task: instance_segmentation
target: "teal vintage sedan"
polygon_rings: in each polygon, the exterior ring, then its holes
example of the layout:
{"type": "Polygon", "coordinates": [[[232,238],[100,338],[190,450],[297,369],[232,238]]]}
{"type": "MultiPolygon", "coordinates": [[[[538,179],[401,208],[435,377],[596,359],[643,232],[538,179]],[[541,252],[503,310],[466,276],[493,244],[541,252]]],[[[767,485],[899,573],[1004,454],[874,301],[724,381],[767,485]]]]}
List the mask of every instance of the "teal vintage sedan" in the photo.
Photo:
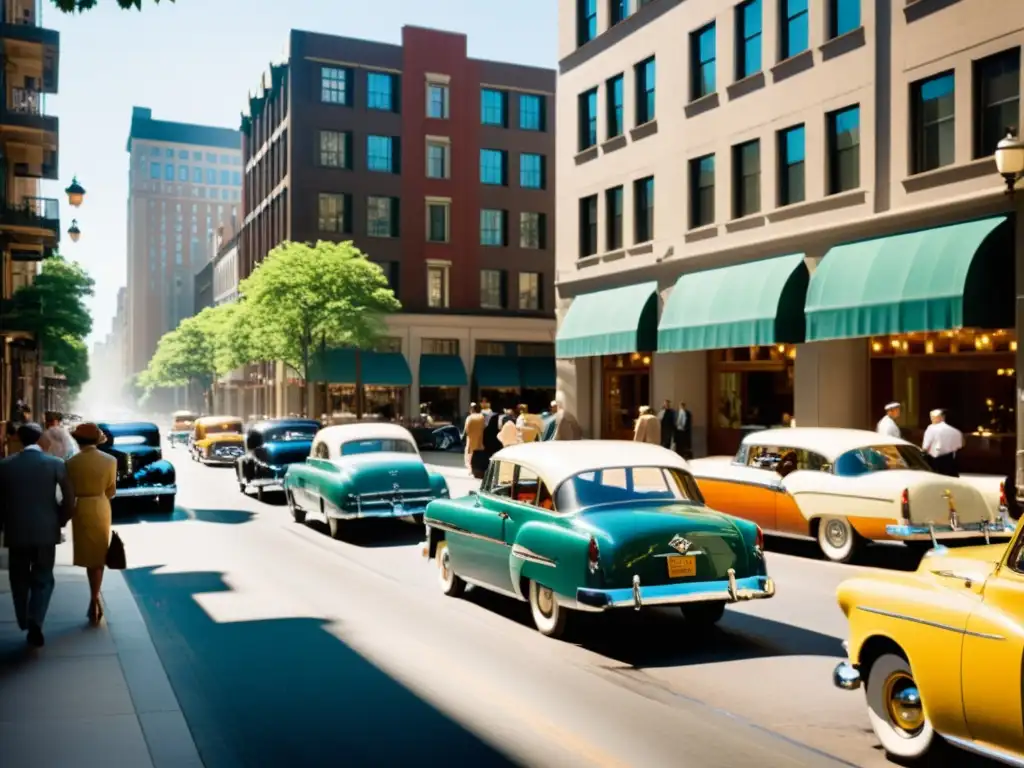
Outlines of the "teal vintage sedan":
{"type": "Polygon", "coordinates": [[[684,459],[658,445],[621,441],[586,440],[538,442],[507,447],[493,455],[479,491],[461,499],[440,499],[429,504],[424,520],[427,527],[426,556],[437,561],[441,591],[450,596],[460,596],[468,583],[528,602],[536,628],[546,636],[561,636],[571,612],[678,605],[689,622],[709,627],[721,618],[728,603],[773,597],[776,587],[767,574],[761,529],[755,524],[708,509],[684,459]]]}
{"type": "Polygon", "coordinates": [[[326,427],[318,431],[313,439],[308,457],[304,462],[288,465],[283,484],[288,506],[296,522],[304,522],[308,513],[323,515],[333,537],[340,538],[344,522],[364,518],[421,518],[428,502],[450,496],[444,476],[428,469],[422,460],[412,434],[404,428],[390,423],[358,423],[326,427]]]}

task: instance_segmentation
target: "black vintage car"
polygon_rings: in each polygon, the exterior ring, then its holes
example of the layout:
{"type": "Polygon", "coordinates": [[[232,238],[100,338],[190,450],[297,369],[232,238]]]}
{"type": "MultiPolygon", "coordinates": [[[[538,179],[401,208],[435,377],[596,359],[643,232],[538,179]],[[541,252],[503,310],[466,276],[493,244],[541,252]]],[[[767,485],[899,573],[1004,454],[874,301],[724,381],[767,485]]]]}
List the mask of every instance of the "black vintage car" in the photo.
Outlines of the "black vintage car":
{"type": "Polygon", "coordinates": [[[155,500],[162,512],[174,512],[176,489],[176,475],[174,466],[162,456],[159,428],[154,423],[140,422],[119,423],[102,423],[98,425],[106,437],[106,442],[99,446],[100,450],[114,457],[117,461],[117,486],[115,499],[144,498],[155,500]]]}
{"type": "Polygon", "coordinates": [[[240,492],[247,493],[251,487],[256,489],[258,498],[262,500],[265,489],[272,486],[282,488],[284,475],[290,464],[304,461],[309,455],[313,439],[321,427],[319,421],[304,419],[272,419],[253,423],[248,426],[245,438],[245,454],[237,459],[236,470],[240,492]]]}

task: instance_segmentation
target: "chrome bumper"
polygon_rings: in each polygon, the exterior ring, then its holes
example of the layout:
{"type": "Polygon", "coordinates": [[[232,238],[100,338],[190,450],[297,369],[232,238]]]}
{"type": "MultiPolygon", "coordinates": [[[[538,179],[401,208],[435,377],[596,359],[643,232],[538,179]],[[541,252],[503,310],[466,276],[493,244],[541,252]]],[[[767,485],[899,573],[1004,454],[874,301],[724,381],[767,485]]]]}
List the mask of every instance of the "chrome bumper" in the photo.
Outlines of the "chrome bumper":
{"type": "Polygon", "coordinates": [[[843,690],[852,691],[860,688],[862,682],[860,673],[858,669],[848,661],[844,661],[837,665],[833,672],[833,682],[834,686],[843,690]]]}
{"type": "Polygon", "coordinates": [[[729,603],[774,597],[775,585],[773,579],[765,576],[754,576],[737,580],[731,568],[729,580],[682,583],[642,586],[638,576],[634,576],[634,585],[630,588],[606,590],[581,588],[577,590],[576,601],[581,608],[595,610],[632,607],[638,610],[643,606],[676,605],[701,602],[724,602],[729,603]]]}
{"type": "Polygon", "coordinates": [[[955,528],[949,525],[920,525],[906,524],[886,526],[886,533],[894,538],[906,541],[926,541],[931,539],[934,532],[935,538],[944,540],[974,538],[981,536],[1001,538],[1008,538],[1013,535],[1015,528],[1011,523],[1002,520],[994,523],[979,522],[959,525],[955,528]]]}
{"type": "Polygon", "coordinates": [[[240,456],[225,457],[211,456],[206,456],[200,455],[200,460],[202,464],[211,465],[234,466],[240,456]]]}
{"type": "Polygon", "coordinates": [[[427,505],[413,506],[404,507],[399,511],[392,509],[373,509],[369,510],[363,509],[351,512],[334,509],[327,510],[327,516],[335,519],[344,520],[369,519],[400,519],[417,515],[424,515],[427,505]]]}
{"type": "Polygon", "coordinates": [[[117,489],[114,498],[127,498],[150,497],[175,495],[177,491],[176,485],[159,485],[157,486],[148,486],[131,488],[117,489]]]}

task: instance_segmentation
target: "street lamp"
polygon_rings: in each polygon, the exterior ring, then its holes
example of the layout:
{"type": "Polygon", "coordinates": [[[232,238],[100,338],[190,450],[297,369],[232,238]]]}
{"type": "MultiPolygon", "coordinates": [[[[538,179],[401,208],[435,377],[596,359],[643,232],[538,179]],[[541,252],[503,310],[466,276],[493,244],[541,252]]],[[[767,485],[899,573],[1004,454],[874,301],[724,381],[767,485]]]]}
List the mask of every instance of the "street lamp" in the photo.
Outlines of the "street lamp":
{"type": "Polygon", "coordinates": [[[1012,128],[1007,128],[1007,135],[998,144],[994,154],[995,163],[998,171],[1003,178],[1007,186],[1007,194],[1013,195],[1016,183],[1024,176],[1024,141],[1017,137],[1012,128]]]}
{"type": "Polygon", "coordinates": [[[71,184],[67,187],[65,191],[68,197],[69,204],[73,207],[80,207],[83,201],[86,191],[79,183],[77,177],[73,177],[71,184]]]}
{"type": "Polygon", "coordinates": [[[81,231],[77,224],[77,219],[73,220],[67,232],[72,242],[76,242],[80,239],[81,231]]]}

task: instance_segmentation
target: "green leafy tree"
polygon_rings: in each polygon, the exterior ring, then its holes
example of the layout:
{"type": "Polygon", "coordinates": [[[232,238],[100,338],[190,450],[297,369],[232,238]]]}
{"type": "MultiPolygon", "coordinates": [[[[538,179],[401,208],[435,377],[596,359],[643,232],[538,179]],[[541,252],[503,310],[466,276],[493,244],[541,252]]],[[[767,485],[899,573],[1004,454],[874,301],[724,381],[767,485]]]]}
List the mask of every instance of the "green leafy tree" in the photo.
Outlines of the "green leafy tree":
{"type": "MultiPolygon", "coordinates": [[[[350,242],[338,243],[319,241],[315,245],[287,242],[274,249],[239,286],[244,299],[244,317],[259,345],[251,344],[248,350],[254,361],[282,360],[306,380],[310,369],[310,357],[319,346],[349,346],[360,350],[372,347],[384,329],[384,316],[401,308],[381,268],[370,260],[350,242]]],[[[307,410],[307,388],[303,386],[303,412],[307,410]]]]}
{"type": "Polygon", "coordinates": [[[153,356],[140,376],[139,383],[148,391],[160,388],[188,387],[189,391],[199,388],[206,398],[216,374],[215,361],[215,347],[204,323],[196,317],[183,319],[178,327],[163,335],[158,342],[153,356]]]}
{"type": "MultiPolygon", "coordinates": [[[[51,0],[54,6],[61,11],[65,13],[85,12],[97,6],[98,0],[51,0]]],[[[124,10],[142,10],[143,0],[116,0],[119,7],[124,10]]],[[[152,0],[153,3],[158,4],[161,0],[152,0]]],[[[176,0],[166,0],[166,2],[172,3],[176,0]]]]}

